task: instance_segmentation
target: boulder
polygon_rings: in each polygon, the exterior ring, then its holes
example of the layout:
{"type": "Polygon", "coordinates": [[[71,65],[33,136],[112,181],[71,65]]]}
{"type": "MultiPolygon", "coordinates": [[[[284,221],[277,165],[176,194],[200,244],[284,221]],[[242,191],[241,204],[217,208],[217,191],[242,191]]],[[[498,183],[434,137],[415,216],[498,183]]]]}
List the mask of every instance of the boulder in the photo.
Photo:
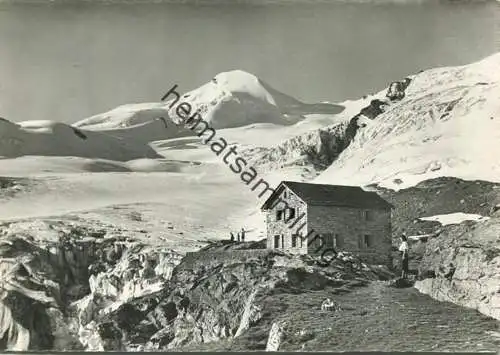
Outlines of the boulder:
{"type": "Polygon", "coordinates": [[[329,298],[328,298],[322,302],[321,306],[321,310],[326,311],[340,311],[341,309],[340,305],[333,301],[329,298]]]}
{"type": "Polygon", "coordinates": [[[386,97],[392,101],[401,100],[405,97],[405,92],[406,88],[410,85],[411,80],[410,78],[406,78],[402,81],[396,81],[391,83],[387,91],[386,96],[386,97]]]}

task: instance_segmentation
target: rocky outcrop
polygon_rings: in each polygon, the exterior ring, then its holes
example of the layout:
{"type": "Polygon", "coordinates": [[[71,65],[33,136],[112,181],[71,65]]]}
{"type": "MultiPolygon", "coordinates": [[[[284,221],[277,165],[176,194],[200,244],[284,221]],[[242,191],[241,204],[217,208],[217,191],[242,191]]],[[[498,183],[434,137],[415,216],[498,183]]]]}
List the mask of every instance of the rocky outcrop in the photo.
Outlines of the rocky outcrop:
{"type": "Polygon", "coordinates": [[[75,334],[68,328],[65,320],[66,304],[72,297],[78,297],[79,292],[85,293],[85,283],[74,288],[72,282],[77,282],[82,275],[77,272],[81,270],[81,260],[77,256],[80,251],[76,247],[74,255],[67,249],[67,245],[62,242],[56,246],[45,247],[37,245],[29,236],[8,236],[3,238],[0,248],[0,267],[2,271],[1,289],[3,294],[0,306],[6,316],[3,320],[1,338],[8,339],[3,345],[3,349],[14,349],[21,350],[34,349],[45,350],[54,349],[63,350],[68,344],[71,348],[79,349],[75,334]]]}
{"type": "Polygon", "coordinates": [[[173,268],[180,259],[180,255],[166,248],[158,247],[153,248],[118,237],[108,236],[101,231],[74,227],[60,229],[51,225],[52,234],[36,239],[32,235],[5,232],[0,245],[0,269],[2,297],[0,303],[2,322],[0,329],[0,349],[15,350],[94,350],[119,349],[116,344],[102,341],[101,332],[106,339],[112,330],[104,324],[93,323],[96,314],[110,312],[132,299],[161,289],[165,281],[169,279],[173,268]]]}
{"type": "MultiPolygon", "coordinates": [[[[128,303],[163,290],[172,273],[175,266],[181,259],[180,255],[165,247],[157,247],[153,248],[138,244],[128,244],[115,266],[104,272],[98,272],[89,278],[90,293],[72,305],[73,314],[77,315],[79,328],[79,336],[86,349],[95,351],[125,349],[121,341],[122,336],[119,328],[111,322],[99,320],[102,318],[106,319],[108,314],[118,313],[121,318],[129,308],[128,303]]],[[[103,268],[102,264],[96,263],[90,268],[97,269],[103,268]]],[[[119,254],[112,253],[116,258],[119,254]]]]}
{"type": "Polygon", "coordinates": [[[348,143],[344,137],[346,124],[342,123],[337,125],[316,130],[289,139],[272,148],[253,148],[245,151],[241,154],[246,156],[255,166],[268,166],[275,169],[290,165],[294,165],[311,166],[315,169],[322,170],[329,166],[332,162],[342,151],[348,143]]]}
{"type": "Polygon", "coordinates": [[[311,131],[288,139],[276,146],[271,148],[254,148],[244,151],[242,155],[247,157],[255,166],[266,166],[272,169],[277,169],[291,165],[308,166],[317,171],[322,171],[332,164],[335,160],[350,143],[356,134],[359,127],[363,126],[363,120],[376,118],[382,112],[387,103],[378,99],[374,99],[356,115],[347,122],[343,122],[327,127],[311,131]]]}
{"type": "MultiPolygon", "coordinates": [[[[0,247],[0,268],[2,295],[0,305],[2,350],[86,350],[95,351],[118,350],[122,351],[176,349],[195,344],[209,343],[223,339],[238,339],[247,337],[257,325],[263,329],[270,327],[269,308],[275,309],[275,292],[304,292],[308,290],[320,290],[326,287],[348,287],[352,279],[375,280],[385,275],[386,270],[372,269],[351,256],[344,255],[327,267],[320,267],[314,258],[274,253],[262,248],[263,242],[235,243],[219,242],[183,257],[164,246],[148,245],[96,229],[74,226],[50,224],[50,229],[36,239],[28,233],[11,232],[16,228],[6,228],[0,247]]],[[[264,350],[265,344],[257,342],[255,346],[264,350]]]]}
{"type": "MultiPolygon", "coordinates": [[[[496,207],[500,202],[500,184],[479,180],[469,181],[451,177],[442,177],[424,181],[413,187],[396,191],[373,186],[368,187],[377,190],[379,194],[395,206],[392,216],[394,249],[393,257],[395,269],[400,269],[400,253],[396,251],[400,242],[399,235],[404,232],[410,237],[410,271],[419,277],[415,285],[420,291],[440,300],[450,301],[463,306],[474,308],[487,315],[499,318],[500,262],[499,257],[500,243],[499,212],[496,207]],[[423,221],[421,217],[447,214],[459,212],[489,217],[477,222],[470,221],[459,224],[443,226],[439,222],[423,221]]],[[[400,286],[393,282],[395,287],[400,286]]]]}
{"type": "MultiPolygon", "coordinates": [[[[398,81],[391,83],[387,91],[386,98],[384,99],[375,98],[370,101],[369,105],[362,108],[358,114],[351,118],[345,132],[344,140],[348,143],[342,150],[346,149],[350,142],[354,139],[360,128],[366,127],[368,121],[375,119],[389,108],[392,102],[401,100],[405,95],[405,91],[411,82],[411,78],[406,78],[402,81],[398,81]]],[[[334,161],[332,160],[330,164],[334,161]]]]}
{"type": "MultiPolygon", "coordinates": [[[[377,99],[373,99],[368,106],[363,107],[360,112],[352,118],[346,128],[345,133],[345,140],[349,143],[353,140],[357,133],[359,129],[366,126],[366,120],[374,120],[378,116],[383,113],[386,108],[389,104],[388,102],[377,99]]],[[[346,145],[342,150],[346,149],[348,145],[347,143],[346,145]]]]}
{"type": "Polygon", "coordinates": [[[478,180],[469,181],[451,177],[441,177],[423,181],[415,186],[397,191],[383,188],[376,185],[367,186],[366,189],[373,189],[394,206],[392,213],[393,251],[393,265],[396,269],[400,269],[400,254],[397,250],[400,243],[399,237],[403,232],[412,237],[409,241],[411,249],[410,258],[410,271],[416,273],[419,265],[427,248],[429,241],[439,237],[444,228],[439,222],[423,220],[419,218],[459,212],[484,216],[490,216],[494,211],[496,205],[500,203],[500,184],[478,180]]]}
{"type": "Polygon", "coordinates": [[[415,287],[422,292],[430,295],[439,300],[452,302],[457,304],[476,309],[482,313],[500,320],[500,213],[497,212],[490,220],[479,223],[471,222],[463,222],[462,224],[445,228],[439,237],[429,241],[424,255],[419,267],[423,280],[417,282],[415,287]]]}
{"type": "MultiPolygon", "coordinates": [[[[1,321],[0,326],[0,334],[2,334],[2,340],[0,343],[1,349],[10,349],[14,351],[21,351],[27,349],[29,346],[30,337],[29,334],[29,330],[24,327],[20,322],[16,321],[10,308],[1,303],[0,306],[0,317],[1,321]]],[[[5,291],[3,294],[5,295],[5,291]]]]}
{"type": "MultiPolygon", "coordinates": [[[[243,250],[238,248],[247,243],[227,243],[221,242],[199,252],[191,253],[174,268],[171,278],[164,288],[148,295],[130,300],[116,309],[102,316],[98,314],[93,318],[97,324],[107,324],[107,328],[117,330],[106,334],[100,331],[101,342],[107,342],[128,350],[132,349],[153,350],[184,348],[193,344],[210,343],[224,339],[245,338],[256,326],[266,329],[269,325],[269,307],[275,307],[274,301],[270,306],[268,299],[278,290],[282,292],[321,289],[330,286],[340,287],[348,284],[352,279],[377,280],[384,271],[370,268],[353,258],[348,263],[339,258],[329,267],[318,267],[314,258],[289,255],[265,250],[243,250]]],[[[264,338],[254,344],[264,350],[265,344],[260,345],[264,338]]]]}
{"type": "Polygon", "coordinates": [[[401,100],[405,97],[405,91],[411,82],[411,78],[406,78],[404,79],[405,80],[392,82],[389,87],[386,94],[386,97],[392,101],[396,101],[401,100]]]}
{"type": "MultiPolygon", "coordinates": [[[[411,302],[420,302],[428,307],[426,323],[431,322],[437,302],[428,298],[395,293],[376,287],[379,281],[395,277],[385,267],[365,265],[349,253],[339,253],[329,266],[322,265],[315,257],[294,255],[262,249],[263,242],[235,243],[217,242],[183,258],[163,246],[146,245],[96,230],[72,227],[62,231],[55,227],[58,237],[35,240],[28,235],[6,235],[0,250],[0,268],[4,281],[0,311],[4,321],[1,328],[4,349],[149,351],[156,350],[265,350],[269,342],[269,349],[289,350],[308,349],[357,349],[348,333],[333,336],[337,329],[356,331],[368,321],[381,322],[387,314],[386,307],[393,307],[395,313],[407,316],[405,328],[417,318],[396,309],[399,302],[408,302],[408,309],[419,309],[411,302]],[[372,312],[377,312],[378,321],[370,319],[372,312]],[[279,331],[271,331],[274,323],[279,325],[279,331]],[[325,308],[321,306],[325,299],[330,300],[325,308]],[[325,343],[325,339],[333,339],[336,343],[325,343]]],[[[445,270],[446,277],[457,275],[445,270]]],[[[484,322],[483,327],[490,327],[490,323],[484,322]]],[[[413,292],[408,289],[395,291],[413,292]]]]}

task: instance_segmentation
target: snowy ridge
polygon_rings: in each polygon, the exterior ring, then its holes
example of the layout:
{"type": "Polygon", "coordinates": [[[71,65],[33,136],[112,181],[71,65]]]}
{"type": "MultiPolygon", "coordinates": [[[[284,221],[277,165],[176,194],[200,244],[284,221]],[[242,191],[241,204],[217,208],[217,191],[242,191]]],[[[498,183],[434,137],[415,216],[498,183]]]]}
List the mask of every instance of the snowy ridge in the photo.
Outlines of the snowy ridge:
{"type": "Polygon", "coordinates": [[[367,120],[365,128],[360,128],[356,136],[349,146],[329,168],[315,180],[319,183],[366,185],[376,183],[389,188],[398,189],[415,185],[419,182],[430,178],[442,176],[453,176],[465,179],[480,179],[498,182],[500,178],[500,160],[496,154],[500,147],[500,54],[496,54],[481,61],[467,66],[439,68],[422,72],[415,76],[406,91],[406,97],[373,120],[367,120]]]}
{"type": "Polygon", "coordinates": [[[27,155],[62,156],[71,156],[107,159],[119,161],[124,161],[141,158],[155,158],[160,156],[152,148],[145,144],[131,142],[122,140],[115,137],[98,132],[84,131],[65,124],[49,121],[28,121],[17,124],[1,119],[0,124],[0,156],[12,158],[27,155]]]}
{"type": "Polygon", "coordinates": [[[138,104],[130,104],[122,105],[107,112],[95,115],[86,119],[80,121],[74,124],[75,127],[96,129],[100,129],[123,128],[141,124],[151,121],[163,116],[168,117],[168,112],[165,107],[164,103],[140,103],[138,104]]]}

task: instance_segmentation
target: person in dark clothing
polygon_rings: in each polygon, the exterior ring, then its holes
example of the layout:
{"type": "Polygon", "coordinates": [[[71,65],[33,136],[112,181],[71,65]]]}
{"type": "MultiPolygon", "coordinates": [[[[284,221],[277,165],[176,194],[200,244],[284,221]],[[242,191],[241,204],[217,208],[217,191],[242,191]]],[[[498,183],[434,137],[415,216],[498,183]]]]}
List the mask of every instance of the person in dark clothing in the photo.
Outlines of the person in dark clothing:
{"type": "Polygon", "coordinates": [[[245,240],[245,231],[243,227],[241,230],[241,241],[244,242],[245,240]]]}
{"type": "Polygon", "coordinates": [[[400,238],[401,238],[401,244],[398,251],[402,252],[402,273],[401,278],[406,278],[408,274],[409,251],[407,236],[403,233],[400,238]]]}
{"type": "Polygon", "coordinates": [[[452,264],[454,263],[449,263],[449,268],[448,272],[443,276],[450,281],[451,281],[456,270],[456,267],[452,264]]]}
{"type": "Polygon", "coordinates": [[[230,232],[230,241],[233,242],[234,242],[235,237],[234,236],[233,232],[230,232]]]}
{"type": "Polygon", "coordinates": [[[241,238],[239,231],[237,234],[237,241],[240,242],[241,238]]]}

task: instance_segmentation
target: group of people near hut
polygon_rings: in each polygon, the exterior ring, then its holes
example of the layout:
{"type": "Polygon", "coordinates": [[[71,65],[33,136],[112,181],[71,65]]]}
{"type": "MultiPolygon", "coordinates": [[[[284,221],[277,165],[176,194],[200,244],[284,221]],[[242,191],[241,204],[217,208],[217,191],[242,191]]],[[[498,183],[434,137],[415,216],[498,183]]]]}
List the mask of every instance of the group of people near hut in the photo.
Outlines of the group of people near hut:
{"type": "MultiPolygon", "coordinates": [[[[236,238],[237,242],[244,242],[245,240],[245,231],[243,227],[240,232],[237,232],[237,234],[236,238]]],[[[235,241],[235,236],[233,232],[231,230],[230,235],[230,241],[233,242],[235,241]]]]}

